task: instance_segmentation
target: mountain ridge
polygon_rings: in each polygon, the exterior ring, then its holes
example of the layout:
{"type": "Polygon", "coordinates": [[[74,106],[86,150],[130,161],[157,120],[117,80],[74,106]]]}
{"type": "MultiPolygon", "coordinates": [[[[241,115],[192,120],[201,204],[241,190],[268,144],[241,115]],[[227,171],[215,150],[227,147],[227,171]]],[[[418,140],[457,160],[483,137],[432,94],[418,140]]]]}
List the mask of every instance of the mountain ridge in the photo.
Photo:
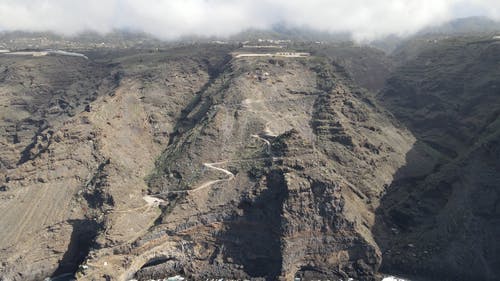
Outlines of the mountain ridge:
{"type": "Polygon", "coordinates": [[[13,56],[0,54],[0,103],[5,109],[0,112],[0,212],[0,280],[36,280],[68,274],[80,280],[149,280],[181,275],[194,280],[216,278],[258,280],[330,279],[381,280],[383,271],[432,279],[474,280],[477,276],[490,281],[498,277],[495,234],[498,217],[498,116],[497,74],[498,42],[479,36],[460,36],[429,42],[424,46],[402,45],[397,56],[388,56],[374,48],[348,43],[324,44],[291,42],[285,51],[309,52],[307,56],[285,57],[236,44],[202,43],[146,48],[103,48],[84,52],[88,59],[58,54],[36,57],[27,55],[13,56]],[[254,57],[237,57],[242,52],[256,52],[254,57]]]}

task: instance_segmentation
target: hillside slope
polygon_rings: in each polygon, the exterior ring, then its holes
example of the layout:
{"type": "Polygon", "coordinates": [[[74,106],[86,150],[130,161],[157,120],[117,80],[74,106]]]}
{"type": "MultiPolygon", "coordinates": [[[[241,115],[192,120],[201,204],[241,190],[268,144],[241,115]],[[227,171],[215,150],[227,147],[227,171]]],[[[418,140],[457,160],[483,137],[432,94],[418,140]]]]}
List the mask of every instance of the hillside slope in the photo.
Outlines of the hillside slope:
{"type": "Polygon", "coordinates": [[[147,188],[144,179],[154,166],[154,161],[168,141],[175,121],[189,101],[209,80],[214,67],[226,58],[228,50],[200,53],[198,49],[185,48],[180,52],[174,50],[168,53],[143,53],[101,62],[62,56],[34,57],[15,57],[11,62],[2,56],[3,64],[1,94],[3,108],[0,127],[2,148],[0,186],[0,208],[2,215],[0,222],[0,275],[3,280],[40,280],[47,277],[76,271],[92,247],[103,247],[115,240],[121,241],[135,237],[135,232],[145,229],[156,219],[158,208],[125,212],[144,204],[143,193],[147,188]],[[107,229],[112,241],[95,240],[107,224],[113,224],[113,230],[107,229]],[[122,236],[114,236],[115,230],[122,236]]]}
{"type": "Polygon", "coordinates": [[[295,277],[375,279],[382,257],[371,233],[379,198],[397,170],[404,165],[404,157],[415,139],[375,103],[370,93],[356,86],[340,64],[327,58],[256,58],[230,59],[231,46],[194,45],[157,52],[91,53],[90,60],[60,56],[36,57],[16,57],[3,67],[1,97],[5,109],[1,118],[2,156],[0,205],[1,257],[0,275],[5,280],[34,280],[76,272],[80,280],[116,280],[160,278],[180,274],[195,278],[237,278],[275,280],[289,280],[295,277]]]}
{"type": "Polygon", "coordinates": [[[398,128],[382,110],[373,104],[369,93],[359,90],[331,61],[316,58],[288,59],[247,58],[233,60],[190,104],[179,121],[170,143],[156,163],[156,170],[148,177],[150,195],[165,201],[162,213],[150,229],[133,242],[93,251],[86,262],[90,267],[80,273],[87,281],[103,274],[143,280],[181,274],[194,279],[215,278],[266,280],[291,280],[295,277],[314,278],[355,278],[361,280],[374,280],[381,259],[370,231],[379,197],[397,169],[404,164],[404,156],[414,140],[405,130],[398,128]]]}
{"type": "Polygon", "coordinates": [[[95,49],[86,53],[89,58],[54,55],[40,57],[0,55],[0,219],[0,280],[41,280],[66,274],[82,280],[149,280],[181,275],[190,279],[301,280],[380,280],[380,272],[408,274],[439,280],[497,280],[500,273],[498,234],[500,165],[499,76],[500,43],[482,38],[458,37],[425,43],[425,47],[413,46],[401,51],[396,63],[377,50],[351,45],[301,44],[294,46],[313,55],[305,57],[235,57],[230,54],[239,47],[228,44],[190,44],[162,49],[95,49]]]}

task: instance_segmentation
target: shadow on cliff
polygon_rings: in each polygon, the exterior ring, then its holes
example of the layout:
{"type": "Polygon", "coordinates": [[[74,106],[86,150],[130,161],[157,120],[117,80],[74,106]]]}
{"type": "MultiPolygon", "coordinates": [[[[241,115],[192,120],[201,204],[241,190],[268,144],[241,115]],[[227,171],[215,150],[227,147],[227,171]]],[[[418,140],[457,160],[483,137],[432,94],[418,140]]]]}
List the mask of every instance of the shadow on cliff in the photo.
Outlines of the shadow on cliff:
{"type": "Polygon", "coordinates": [[[374,237],[383,255],[380,271],[385,273],[396,274],[403,276],[412,275],[411,280],[423,280],[421,276],[432,276],[431,272],[423,272],[419,264],[419,259],[424,259],[424,249],[416,249],[420,246],[419,240],[415,241],[413,235],[426,231],[436,222],[436,217],[444,207],[451,193],[451,185],[445,181],[439,181],[435,186],[423,188],[422,186],[428,176],[437,173],[443,166],[434,159],[426,158],[425,148],[428,144],[418,139],[405,157],[405,165],[399,168],[394,175],[394,180],[386,189],[385,193],[381,199],[380,205],[376,211],[376,218],[373,230],[374,237]]]}
{"type": "Polygon", "coordinates": [[[267,188],[259,194],[251,194],[241,201],[239,207],[243,212],[242,216],[234,217],[230,222],[226,231],[219,236],[216,244],[222,245],[219,251],[214,252],[211,262],[213,264],[218,256],[222,256],[225,263],[230,263],[243,266],[243,270],[249,277],[256,278],[261,278],[267,280],[277,280],[281,273],[282,265],[281,239],[281,224],[282,206],[287,194],[284,181],[284,177],[281,171],[273,171],[268,174],[267,188]]]}
{"type": "Polygon", "coordinates": [[[78,269],[80,264],[82,263],[89,252],[99,231],[99,224],[93,220],[71,220],[67,222],[72,225],[73,228],[68,248],[61,260],[58,267],[54,272],[51,277],[55,277],[68,274],[74,274],[78,269]]]}
{"type": "Polygon", "coordinates": [[[406,156],[406,165],[400,168],[395,175],[394,180],[381,200],[380,205],[376,212],[376,219],[373,231],[374,237],[382,252],[383,256],[381,271],[387,273],[417,276],[409,280],[497,280],[499,258],[495,253],[500,245],[495,237],[497,231],[498,213],[495,208],[495,203],[498,193],[493,192],[499,181],[500,177],[491,163],[500,163],[495,154],[488,150],[488,146],[480,147],[472,153],[455,158],[451,157],[424,161],[423,155],[429,151],[429,144],[419,139],[406,156]]]}

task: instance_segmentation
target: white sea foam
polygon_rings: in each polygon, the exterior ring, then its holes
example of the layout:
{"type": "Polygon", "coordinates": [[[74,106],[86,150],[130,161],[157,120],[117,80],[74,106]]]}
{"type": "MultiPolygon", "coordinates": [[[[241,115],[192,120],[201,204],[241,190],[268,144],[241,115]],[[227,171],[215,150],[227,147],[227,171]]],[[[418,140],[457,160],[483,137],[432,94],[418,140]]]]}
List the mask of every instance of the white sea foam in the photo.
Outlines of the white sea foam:
{"type": "Polygon", "coordinates": [[[387,276],[389,277],[385,277],[382,281],[410,281],[409,279],[405,279],[393,276],[387,276]]]}

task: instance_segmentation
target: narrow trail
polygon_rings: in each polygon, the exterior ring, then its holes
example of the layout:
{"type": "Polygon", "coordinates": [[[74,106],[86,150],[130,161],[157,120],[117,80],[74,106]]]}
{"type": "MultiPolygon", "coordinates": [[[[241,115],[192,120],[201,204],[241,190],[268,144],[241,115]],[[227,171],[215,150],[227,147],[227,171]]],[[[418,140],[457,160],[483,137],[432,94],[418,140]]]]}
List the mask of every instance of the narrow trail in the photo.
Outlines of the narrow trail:
{"type": "MultiPolygon", "coordinates": [[[[162,192],[154,194],[150,194],[143,197],[146,202],[144,206],[131,209],[114,211],[114,213],[124,213],[136,211],[144,209],[148,209],[153,206],[158,206],[166,201],[157,197],[156,196],[171,194],[191,194],[201,190],[206,189],[216,184],[233,180],[235,176],[231,171],[217,166],[229,163],[247,162],[251,161],[266,160],[277,160],[277,158],[272,157],[272,149],[270,141],[264,138],[263,136],[274,137],[278,136],[270,129],[271,120],[265,124],[264,128],[260,134],[254,134],[250,136],[264,142],[266,146],[266,152],[270,157],[248,159],[228,160],[210,163],[203,163],[203,166],[209,169],[224,173],[227,177],[222,179],[213,180],[207,181],[192,189],[186,190],[178,190],[162,192]]],[[[257,103],[270,102],[262,99],[247,99],[242,101],[241,106],[248,108],[251,108],[253,104],[257,103]]]]}
{"type": "Polygon", "coordinates": [[[145,202],[146,200],[146,204],[140,207],[124,210],[116,210],[112,212],[115,213],[126,213],[143,209],[148,209],[151,207],[156,207],[165,202],[165,200],[158,198],[154,197],[151,195],[147,195],[142,197],[145,202]]]}
{"type": "Polygon", "coordinates": [[[262,138],[261,136],[254,134],[256,135],[252,135],[250,136],[258,139],[266,143],[266,150],[267,154],[271,156],[271,145],[270,141],[266,140],[268,139],[262,138]]]}
{"type": "Polygon", "coordinates": [[[196,188],[188,191],[188,193],[195,192],[209,187],[215,184],[232,180],[235,176],[233,173],[228,170],[218,167],[215,166],[225,164],[230,162],[232,161],[222,161],[224,162],[208,163],[203,163],[203,166],[207,167],[207,168],[216,170],[222,172],[228,176],[226,179],[221,179],[208,181],[202,184],[196,188]]]}
{"type": "MultiPolygon", "coordinates": [[[[168,193],[192,193],[200,190],[205,189],[215,184],[222,182],[226,182],[232,180],[235,176],[233,173],[226,169],[218,167],[216,166],[230,163],[245,162],[252,161],[272,159],[271,154],[271,143],[266,139],[256,134],[250,136],[258,139],[262,141],[266,144],[266,151],[269,157],[261,158],[245,159],[233,160],[227,160],[219,162],[209,163],[203,163],[203,166],[223,173],[228,177],[224,179],[211,180],[203,183],[197,187],[193,189],[180,191],[168,191],[168,193]]],[[[265,135],[269,135],[272,136],[272,132],[268,128],[266,123],[265,135]]],[[[161,194],[155,194],[160,196],[161,194]]],[[[149,196],[155,196],[154,194],[149,196]]]]}
{"type": "Polygon", "coordinates": [[[224,107],[226,108],[235,109],[239,109],[240,107],[247,108],[254,104],[261,104],[263,103],[268,105],[271,104],[271,105],[276,104],[280,104],[284,101],[301,101],[311,99],[316,99],[322,94],[308,94],[310,95],[305,95],[300,97],[286,98],[263,99],[247,99],[243,100],[239,105],[238,103],[232,104],[225,104],[224,107]]]}
{"type": "MultiPolygon", "coordinates": [[[[148,203],[143,206],[131,209],[125,210],[121,210],[113,211],[113,213],[125,213],[158,206],[166,200],[156,197],[157,196],[172,194],[190,194],[208,188],[213,185],[218,183],[225,182],[232,180],[236,176],[228,170],[214,166],[216,165],[220,165],[228,163],[234,163],[249,162],[267,160],[278,161],[276,160],[294,159],[298,157],[298,155],[290,157],[273,157],[271,156],[265,157],[234,160],[229,160],[220,162],[212,163],[203,163],[203,166],[212,169],[222,172],[228,176],[227,178],[207,181],[193,189],[185,190],[179,190],[167,191],[159,193],[151,194],[144,196],[143,199],[148,203]]],[[[264,139],[260,137],[258,138],[264,141],[270,145],[270,142],[264,139]]]]}
{"type": "MultiPolygon", "coordinates": [[[[222,179],[213,180],[207,181],[192,189],[186,190],[177,190],[162,192],[154,194],[150,194],[143,197],[147,204],[141,207],[125,210],[113,211],[116,213],[125,213],[144,209],[148,209],[153,206],[158,206],[165,201],[155,196],[160,196],[170,194],[190,194],[210,187],[216,184],[230,181],[235,178],[234,174],[228,170],[217,166],[229,163],[247,162],[251,161],[266,160],[278,160],[279,158],[272,157],[272,149],[270,141],[264,137],[270,137],[272,138],[277,136],[277,134],[271,130],[270,125],[273,121],[267,121],[264,128],[260,134],[254,134],[250,136],[264,142],[266,146],[266,153],[270,156],[263,158],[228,160],[210,163],[203,163],[203,166],[209,169],[224,173],[227,177],[222,179]]],[[[259,98],[253,99],[245,99],[238,105],[225,105],[225,107],[239,107],[241,106],[250,110],[255,110],[253,104],[272,104],[284,100],[301,100],[305,98],[316,98],[316,95],[299,98],[293,98],[272,100],[260,99],[259,98]]]]}
{"type": "MultiPolygon", "coordinates": [[[[266,123],[263,132],[265,136],[273,137],[273,138],[278,136],[279,135],[275,133],[270,129],[269,124],[271,124],[271,121],[270,121],[266,123]]],[[[267,143],[269,144],[269,148],[270,147],[270,143],[268,141],[267,143]]]]}
{"type": "MultiPolygon", "coordinates": [[[[235,176],[233,173],[226,169],[220,168],[215,165],[220,165],[232,162],[236,162],[229,160],[226,161],[210,163],[203,163],[203,166],[223,173],[227,175],[227,178],[223,179],[211,180],[203,183],[195,188],[187,190],[179,190],[169,191],[153,194],[148,195],[144,197],[153,198],[158,200],[159,204],[165,201],[154,196],[170,194],[189,194],[200,190],[205,189],[215,184],[232,180],[235,176]]],[[[149,200],[144,199],[147,201],[149,200]]]]}
{"type": "MultiPolygon", "coordinates": [[[[227,160],[218,162],[208,163],[203,163],[204,167],[218,171],[224,173],[228,178],[207,181],[203,183],[195,188],[188,190],[169,191],[161,193],[154,194],[150,194],[149,197],[158,199],[152,196],[156,196],[168,194],[188,194],[196,192],[210,187],[213,185],[218,183],[231,181],[235,176],[232,172],[226,169],[217,166],[229,163],[245,162],[252,161],[275,159],[271,157],[271,144],[267,139],[266,139],[256,134],[250,136],[256,138],[262,141],[266,144],[266,152],[270,157],[260,158],[247,159],[231,160],[227,160]]],[[[268,125],[269,121],[266,125],[263,133],[267,136],[274,136],[274,134],[269,130],[268,125]]]]}

